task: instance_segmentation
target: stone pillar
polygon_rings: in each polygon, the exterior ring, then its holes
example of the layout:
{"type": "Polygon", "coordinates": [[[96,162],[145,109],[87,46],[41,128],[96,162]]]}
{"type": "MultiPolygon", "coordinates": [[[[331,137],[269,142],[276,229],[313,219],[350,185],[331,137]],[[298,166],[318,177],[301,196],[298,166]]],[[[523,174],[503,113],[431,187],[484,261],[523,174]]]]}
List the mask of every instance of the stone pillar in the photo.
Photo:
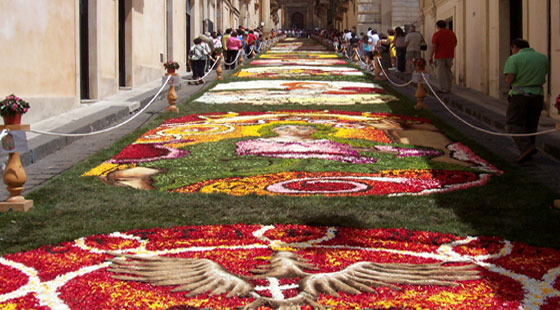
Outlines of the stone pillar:
{"type": "Polygon", "coordinates": [[[249,0],[241,0],[240,3],[240,23],[246,27],[252,28],[251,27],[249,24],[248,8],[248,4],[249,0]]]}
{"type": "Polygon", "coordinates": [[[271,22],[270,1],[271,0],[261,0],[261,19],[264,23],[263,31],[266,37],[267,36],[271,33],[270,32],[272,23],[271,22]]]}
{"type": "Polygon", "coordinates": [[[364,32],[365,34],[370,26],[375,29],[379,32],[383,31],[381,28],[381,0],[357,0],[357,33],[364,32]]]}

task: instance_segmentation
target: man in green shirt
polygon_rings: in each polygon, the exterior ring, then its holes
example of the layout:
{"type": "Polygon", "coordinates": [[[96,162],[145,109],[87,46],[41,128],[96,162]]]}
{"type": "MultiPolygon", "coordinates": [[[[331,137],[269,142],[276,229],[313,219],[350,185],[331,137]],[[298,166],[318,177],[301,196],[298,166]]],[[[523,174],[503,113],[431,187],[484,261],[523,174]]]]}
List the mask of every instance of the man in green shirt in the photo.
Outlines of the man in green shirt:
{"type": "MultiPolygon", "coordinates": [[[[515,39],[512,43],[511,48],[512,54],[507,60],[504,68],[505,80],[511,87],[508,99],[509,103],[506,114],[507,121],[506,122],[508,132],[517,134],[534,133],[537,129],[540,116],[544,103],[544,91],[543,86],[546,82],[546,77],[549,72],[549,61],[546,55],[537,52],[529,46],[528,42],[522,39],[515,39]]],[[[537,152],[535,145],[535,136],[528,137],[513,137],[514,141],[521,152],[517,160],[520,163],[527,161],[537,152]]]]}

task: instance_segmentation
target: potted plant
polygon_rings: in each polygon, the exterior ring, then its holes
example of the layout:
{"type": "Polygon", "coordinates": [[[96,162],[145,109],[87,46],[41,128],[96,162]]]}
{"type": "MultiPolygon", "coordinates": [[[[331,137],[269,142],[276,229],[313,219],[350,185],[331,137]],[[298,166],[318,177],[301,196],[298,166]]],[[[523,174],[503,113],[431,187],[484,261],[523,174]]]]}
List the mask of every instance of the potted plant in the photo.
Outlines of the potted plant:
{"type": "Polygon", "coordinates": [[[22,115],[28,111],[30,107],[29,103],[18,97],[13,94],[7,96],[4,100],[0,101],[0,115],[3,117],[5,125],[20,124],[22,115]]]}
{"type": "Polygon", "coordinates": [[[179,69],[180,67],[179,63],[171,60],[168,61],[164,63],[164,67],[167,71],[169,73],[175,73],[175,70],[179,69]]]}
{"type": "Polygon", "coordinates": [[[560,94],[559,94],[556,99],[555,105],[555,109],[556,108],[558,113],[560,114],[560,94]]]}

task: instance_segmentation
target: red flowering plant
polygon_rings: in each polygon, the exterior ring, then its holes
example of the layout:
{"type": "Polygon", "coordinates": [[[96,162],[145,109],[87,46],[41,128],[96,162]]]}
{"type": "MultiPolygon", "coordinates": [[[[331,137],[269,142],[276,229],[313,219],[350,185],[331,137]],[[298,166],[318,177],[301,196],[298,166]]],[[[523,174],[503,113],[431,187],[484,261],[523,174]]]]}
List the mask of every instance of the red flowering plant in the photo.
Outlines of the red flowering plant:
{"type": "Polygon", "coordinates": [[[4,100],[0,101],[0,116],[12,116],[19,112],[23,114],[27,112],[30,107],[29,103],[18,97],[13,94],[7,96],[4,100]]]}
{"type": "Polygon", "coordinates": [[[179,63],[171,60],[168,61],[164,63],[164,68],[167,70],[171,69],[174,70],[179,69],[180,67],[179,63]]]}
{"type": "Polygon", "coordinates": [[[560,94],[559,94],[556,99],[555,103],[555,107],[560,115],[560,94]]]}

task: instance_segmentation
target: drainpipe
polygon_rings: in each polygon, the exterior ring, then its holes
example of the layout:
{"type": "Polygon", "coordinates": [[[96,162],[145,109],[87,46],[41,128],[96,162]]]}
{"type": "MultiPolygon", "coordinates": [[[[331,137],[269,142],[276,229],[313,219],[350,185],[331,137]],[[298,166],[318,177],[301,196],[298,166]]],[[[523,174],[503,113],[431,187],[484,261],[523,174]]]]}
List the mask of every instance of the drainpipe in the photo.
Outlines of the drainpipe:
{"type": "Polygon", "coordinates": [[[551,0],[548,0],[547,7],[548,15],[547,28],[548,26],[547,41],[547,54],[549,61],[549,67],[548,86],[548,90],[547,92],[549,96],[549,98],[553,98],[551,96],[551,90],[552,86],[551,83],[552,79],[551,75],[552,75],[551,67],[552,45],[552,28],[551,13],[552,15],[551,8],[551,0]]]}

